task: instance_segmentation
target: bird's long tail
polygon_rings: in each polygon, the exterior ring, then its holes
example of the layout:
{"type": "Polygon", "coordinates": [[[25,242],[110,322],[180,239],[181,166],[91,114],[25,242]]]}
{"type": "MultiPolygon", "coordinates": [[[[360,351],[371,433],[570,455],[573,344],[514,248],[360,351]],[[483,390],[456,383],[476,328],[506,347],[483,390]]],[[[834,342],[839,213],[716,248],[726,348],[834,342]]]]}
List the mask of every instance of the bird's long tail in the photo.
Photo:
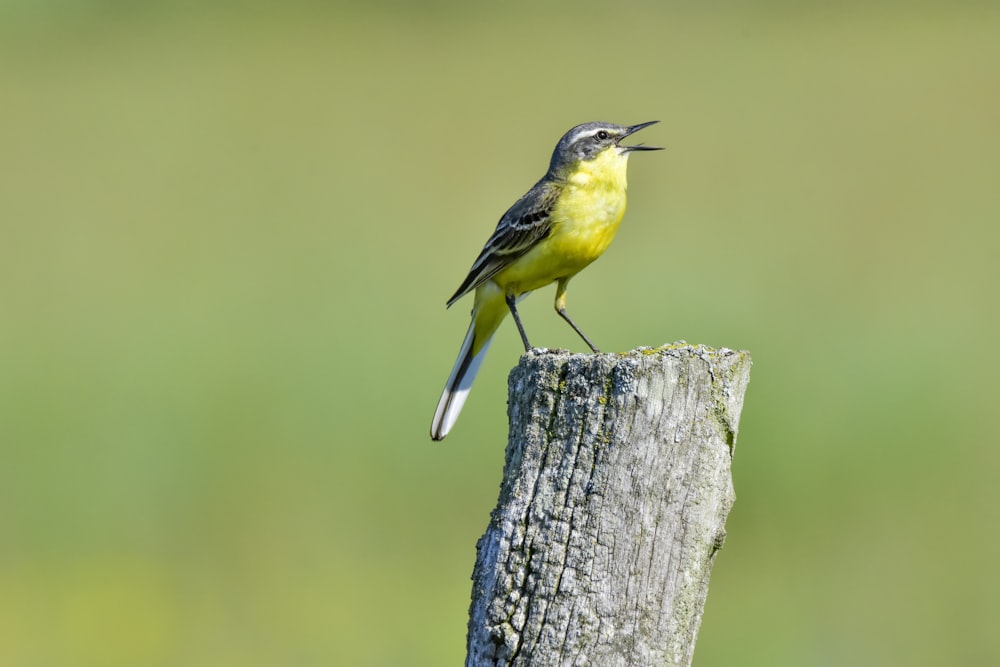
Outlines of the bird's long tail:
{"type": "Polygon", "coordinates": [[[438,404],[433,420],[430,433],[433,440],[442,440],[452,428],[458,417],[466,400],[472,384],[492,341],[492,334],[474,353],[476,333],[476,321],[474,317],[438,404]]]}
{"type": "Polygon", "coordinates": [[[464,404],[476,375],[481,366],[496,331],[508,312],[508,308],[503,291],[492,281],[488,281],[476,290],[471,323],[456,361],[438,404],[432,424],[430,433],[433,440],[442,440],[453,427],[464,404]]]}

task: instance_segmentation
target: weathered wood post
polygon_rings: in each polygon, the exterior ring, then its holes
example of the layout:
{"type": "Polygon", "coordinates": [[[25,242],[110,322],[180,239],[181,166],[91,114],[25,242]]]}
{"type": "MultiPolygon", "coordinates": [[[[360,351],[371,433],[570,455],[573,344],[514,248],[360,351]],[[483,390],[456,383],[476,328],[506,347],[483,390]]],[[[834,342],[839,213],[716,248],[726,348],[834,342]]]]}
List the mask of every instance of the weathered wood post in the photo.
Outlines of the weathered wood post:
{"type": "Polygon", "coordinates": [[[478,541],[467,644],[467,667],[574,665],[645,667],[651,665],[690,665],[706,596],[711,564],[725,537],[724,522],[734,498],[730,467],[751,361],[749,353],[679,344],[623,354],[575,354],[539,351],[525,354],[508,379],[510,431],[500,495],[485,535],[478,541]]]}

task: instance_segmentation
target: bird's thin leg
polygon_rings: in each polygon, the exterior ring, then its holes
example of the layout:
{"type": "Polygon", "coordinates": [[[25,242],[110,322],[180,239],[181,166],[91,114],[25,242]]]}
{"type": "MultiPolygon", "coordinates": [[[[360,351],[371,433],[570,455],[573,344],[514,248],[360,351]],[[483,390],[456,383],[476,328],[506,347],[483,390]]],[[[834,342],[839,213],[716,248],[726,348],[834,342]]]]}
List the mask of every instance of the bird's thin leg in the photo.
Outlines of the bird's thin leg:
{"type": "Polygon", "coordinates": [[[599,353],[600,351],[589,338],[575,323],[569,316],[566,311],[566,292],[568,283],[568,279],[565,278],[558,281],[555,302],[555,308],[558,314],[566,321],[567,321],[577,334],[584,340],[594,353],[599,353]]]}
{"type": "Polygon", "coordinates": [[[512,294],[506,294],[505,299],[508,307],[513,317],[525,348],[525,352],[530,352],[532,348],[529,342],[517,311],[516,306],[516,297],[512,294]]]}

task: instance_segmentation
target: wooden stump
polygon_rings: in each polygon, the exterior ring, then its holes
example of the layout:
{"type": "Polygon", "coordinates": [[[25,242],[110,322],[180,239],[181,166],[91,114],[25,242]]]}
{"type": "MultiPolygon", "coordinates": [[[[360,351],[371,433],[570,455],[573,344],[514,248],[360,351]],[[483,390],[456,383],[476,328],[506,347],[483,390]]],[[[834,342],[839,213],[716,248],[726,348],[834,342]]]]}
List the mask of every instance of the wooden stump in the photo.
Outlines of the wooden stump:
{"type": "Polygon", "coordinates": [[[509,377],[510,431],[500,495],[486,532],[478,543],[468,635],[467,666],[522,665],[588,665],[601,666],[690,665],[708,587],[711,564],[725,537],[724,522],[734,499],[730,468],[751,361],[749,353],[678,344],[657,349],[641,348],[626,354],[574,354],[536,350],[524,355],[509,377]]]}

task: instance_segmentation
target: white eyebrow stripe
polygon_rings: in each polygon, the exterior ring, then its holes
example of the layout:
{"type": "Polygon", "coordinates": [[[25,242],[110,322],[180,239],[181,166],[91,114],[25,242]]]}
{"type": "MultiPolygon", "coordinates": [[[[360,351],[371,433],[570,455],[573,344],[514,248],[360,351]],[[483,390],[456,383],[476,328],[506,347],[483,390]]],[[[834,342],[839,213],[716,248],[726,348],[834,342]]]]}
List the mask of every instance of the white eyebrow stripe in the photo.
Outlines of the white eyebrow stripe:
{"type": "Polygon", "coordinates": [[[569,143],[574,143],[579,140],[586,137],[592,137],[605,128],[597,127],[599,128],[582,128],[576,131],[571,137],[569,143]]]}

